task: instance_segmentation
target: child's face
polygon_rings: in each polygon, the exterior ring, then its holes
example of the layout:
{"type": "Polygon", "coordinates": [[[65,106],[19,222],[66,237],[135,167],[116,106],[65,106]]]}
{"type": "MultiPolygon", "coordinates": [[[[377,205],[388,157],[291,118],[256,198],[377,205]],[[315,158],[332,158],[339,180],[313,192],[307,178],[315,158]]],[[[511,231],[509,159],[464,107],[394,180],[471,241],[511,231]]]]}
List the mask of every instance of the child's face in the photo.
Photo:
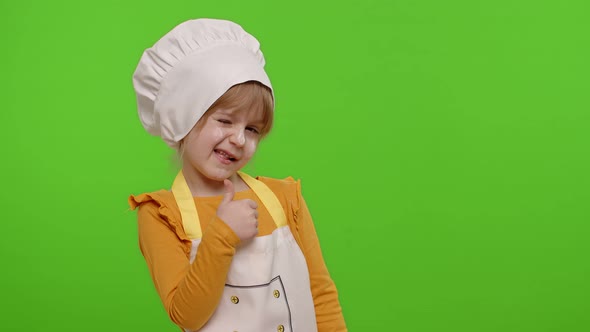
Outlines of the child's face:
{"type": "Polygon", "coordinates": [[[250,111],[246,109],[234,110],[221,109],[212,109],[210,114],[200,120],[186,137],[184,141],[184,149],[183,158],[185,167],[191,167],[201,176],[209,180],[222,181],[230,177],[247,164],[256,151],[260,138],[260,131],[264,124],[262,111],[250,111]]]}

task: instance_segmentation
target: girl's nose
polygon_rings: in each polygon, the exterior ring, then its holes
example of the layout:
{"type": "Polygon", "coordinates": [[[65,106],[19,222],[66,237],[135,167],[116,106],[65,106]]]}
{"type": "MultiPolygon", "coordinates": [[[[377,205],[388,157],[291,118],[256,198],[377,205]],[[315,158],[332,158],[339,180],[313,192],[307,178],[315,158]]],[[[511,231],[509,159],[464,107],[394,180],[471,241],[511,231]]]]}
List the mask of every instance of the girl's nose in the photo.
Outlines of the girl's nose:
{"type": "Polygon", "coordinates": [[[245,129],[235,128],[230,136],[230,142],[235,145],[240,147],[244,145],[245,143],[245,129]]]}

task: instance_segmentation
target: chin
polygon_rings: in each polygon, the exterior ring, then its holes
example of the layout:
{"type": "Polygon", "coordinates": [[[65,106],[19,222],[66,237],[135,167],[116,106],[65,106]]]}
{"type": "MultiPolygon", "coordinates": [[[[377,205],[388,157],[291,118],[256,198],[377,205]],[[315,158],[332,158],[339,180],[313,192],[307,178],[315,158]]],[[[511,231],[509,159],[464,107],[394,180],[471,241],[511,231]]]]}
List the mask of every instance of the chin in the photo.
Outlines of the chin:
{"type": "Polygon", "coordinates": [[[209,178],[211,180],[223,182],[224,180],[229,178],[235,174],[236,174],[236,171],[225,171],[221,172],[216,172],[212,173],[206,177],[209,178]]]}

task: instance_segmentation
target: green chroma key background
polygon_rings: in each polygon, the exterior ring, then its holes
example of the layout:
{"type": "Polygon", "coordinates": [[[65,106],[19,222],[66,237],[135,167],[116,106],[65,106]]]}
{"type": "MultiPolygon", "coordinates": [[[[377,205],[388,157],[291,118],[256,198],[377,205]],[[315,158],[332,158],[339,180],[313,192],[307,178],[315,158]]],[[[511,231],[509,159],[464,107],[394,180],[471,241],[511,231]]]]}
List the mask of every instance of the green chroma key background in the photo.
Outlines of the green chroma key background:
{"type": "Polygon", "coordinates": [[[590,153],[590,6],[588,1],[433,1],[144,1],[12,1],[0,3],[1,55],[2,210],[0,331],[177,331],[162,308],[138,248],[135,213],[127,211],[127,195],[170,187],[175,173],[171,161],[172,151],[159,139],[147,135],[138,119],[131,77],[143,50],[181,21],[198,17],[226,18],[238,22],[261,41],[277,96],[276,127],[247,170],[252,175],[299,178],[316,224],[325,258],[339,289],[342,306],[350,331],[442,331],[457,332],[590,331],[590,226],[590,153]]]}

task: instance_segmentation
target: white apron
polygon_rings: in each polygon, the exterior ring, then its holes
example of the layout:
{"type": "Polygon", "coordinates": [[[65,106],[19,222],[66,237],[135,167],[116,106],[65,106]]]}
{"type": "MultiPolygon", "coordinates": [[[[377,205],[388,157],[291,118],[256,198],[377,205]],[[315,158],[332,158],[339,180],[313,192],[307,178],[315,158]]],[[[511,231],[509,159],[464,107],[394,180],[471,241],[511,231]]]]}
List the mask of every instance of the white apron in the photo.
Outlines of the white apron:
{"type": "MultiPolygon", "coordinates": [[[[270,235],[256,237],[250,241],[237,247],[227,277],[225,288],[216,310],[210,319],[199,331],[204,332],[222,332],[226,331],[253,332],[317,332],[317,327],[307,265],[304,257],[288,226],[286,216],[278,199],[266,185],[244,173],[238,172],[240,176],[259,198],[273,219],[277,227],[270,235]]],[[[181,213],[184,230],[192,242],[190,262],[194,261],[202,235],[198,216],[192,195],[181,171],[173,183],[172,190],[181,213]]]]}

